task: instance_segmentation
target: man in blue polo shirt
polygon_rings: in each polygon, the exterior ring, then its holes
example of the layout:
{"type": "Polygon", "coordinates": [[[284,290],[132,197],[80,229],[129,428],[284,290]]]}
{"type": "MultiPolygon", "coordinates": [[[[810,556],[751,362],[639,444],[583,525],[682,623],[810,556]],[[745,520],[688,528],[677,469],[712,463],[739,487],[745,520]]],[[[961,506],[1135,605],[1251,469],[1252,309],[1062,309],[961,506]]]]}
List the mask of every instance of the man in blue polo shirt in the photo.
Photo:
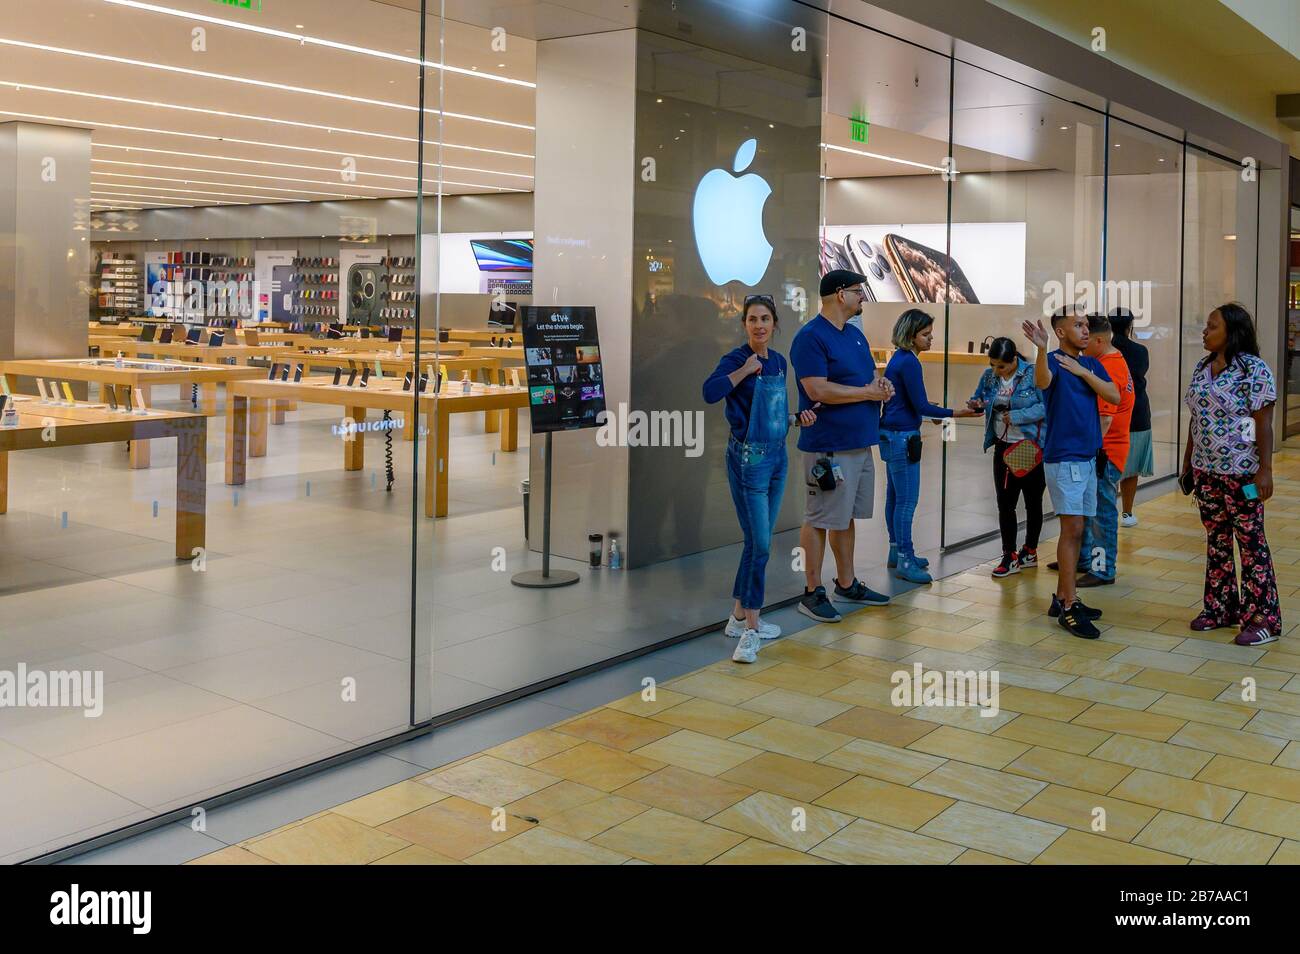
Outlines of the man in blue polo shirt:
{"type": "Polygon", "coordinates": [[[816,423],[800,430],[798,445],[807,492],[800,542],[805,558],[806,586],[798,611],[820,622],[841,620],[820,579],[828,536],[837,571],[834,589],[837,600],[874,605],[887,605],[890,597],[873,591],[856,578],[854,567],[855,519],[871,518],[874,504],[874,464],[871,447],[877,445],[881,402],[893,395],[893,385],[877,373],[870,347],[860,330],[848,321],[863,309],[865,276],[846,270],[831,270],[820,280],[821,312],[799,330],[790,346],[790,360],[796,376],[800,412],[818,405],[816,423]]]}
{"type": "Polygon", "coordinates": [[[1097,459],[1103,445],[1097,399],[1112,404],[1119,404],[1119,390],[1099,360],[1083,354],[1090,338],[1087,317],[1071,306],[1054,313],[1051,323],[1058,342],[1058,350],[1048,353],[1049,336],[1041,321],[1023,321],[1022,331],[1037,348],[1034,385],[1044,393],[1047,435],[1043,447],[1044,475],[1060,528],[1057,549],[1058,583],[1049,612],[1070,634],[1084,638],[1097,638],[1100,634],[1093,622],[1102,612],[1084,605],[1076,596],[1075,577],[1085,518],[1095,516],[1097,503],[1097,459]]]}

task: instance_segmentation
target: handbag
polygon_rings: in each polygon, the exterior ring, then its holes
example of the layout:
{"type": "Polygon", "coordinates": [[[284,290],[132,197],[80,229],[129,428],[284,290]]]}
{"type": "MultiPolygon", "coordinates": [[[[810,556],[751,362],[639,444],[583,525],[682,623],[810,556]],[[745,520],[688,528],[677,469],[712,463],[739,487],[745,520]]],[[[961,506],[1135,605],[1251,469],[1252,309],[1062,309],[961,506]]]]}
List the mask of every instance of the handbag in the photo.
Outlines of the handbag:
{"type": "MultiPolygon", "coordinates": [[[[1002,452],[1003,460],[1009,473],[1019,478],[1023,478],[1041,463],[1043,455],[1041,445],[1028,438],[1023,439],[1009,444],[1002,452]]],[[[999,440],[1006,444],[1006,435],[1009,431],[1009,425],[999,440]]]]}

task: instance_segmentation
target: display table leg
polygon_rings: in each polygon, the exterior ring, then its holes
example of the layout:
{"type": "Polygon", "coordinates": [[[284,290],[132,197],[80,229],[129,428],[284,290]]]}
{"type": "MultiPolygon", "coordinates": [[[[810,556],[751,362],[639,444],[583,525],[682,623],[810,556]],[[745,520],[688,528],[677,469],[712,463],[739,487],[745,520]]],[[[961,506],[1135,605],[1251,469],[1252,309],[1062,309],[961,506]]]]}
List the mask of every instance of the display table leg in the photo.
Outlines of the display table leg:
{"type": "Polygon", "coordinates": [[[437,412],[437,423],[436,436],[437,452],[436,485],[436,516],[446,516],[448,512],[448,488],[450,473],[449,445],[450,427],[449,421],[450,415],[447,405],[440,403],[437,412]]]}
{"type": "Polygon", "coordinates": [[[215,416],[217,412],[217,386],[216,382],[209,382],[201,385],[201,392],[200,413],[206,416],[215,416]]]}
{"type": "Polygon", "coordinates": [[[500,429],[499,412],[493,409],[484,410],[484,423],[485,433],[497,433],[500,429]]]}
{"type": "MultiPolygon", "coordinates": [[[[130,459],[129,468],[134,469],[148,469],[150,465],[150,441],[133,439],[130,443],[130,459]]],[[[141,385],[139,389],[143,396],[147,407],[151,402],[150,385],[141,385]]],[[[127,394],[131,390],[129,386],[120,386],[127,394]]],[[[125,407],[125,393],[119,403],[125,407]]]]}
{"type": "Polygon", "coordinates": [[[356,471],[364,468],[364,432],[359,426],[365,422],[367,411],[366,407],[348,407],[345,414],[359,427],[354,434],[345,436],[343,440],[344,448],[344,470],[349,471],[356,471]]]}
{"type": "Polygon", "coordinates": [[[518,449],[518,413],[514,407],[502,409],[499,413],[504,419],[504,425],[501,429],[500,448],[502,452],[512,452],[518,449]]]}
{"type": "Polygon", "coordinates": [[[206,509],[206,440],[207,418],[195,417],[178,423],[176,482],[176,559],[189,560],[196,556],[196,550],[205,547],[206,509]]]}
{"type": "Polygon", "coordinates": [[[285,421],[285,412],[289,407],[289,402],[278,399],[274,401],[273,410],[271,418],[271,424],[276,425],[283,425],[285,421]]]}
{"type": "Polygon", "coordinates": [[[0,451],[0,514],[7,514],[8,480],[8,462],[9,452],[5,451],[0,451]]]}
{"type": "Polygon", "coordinates": [[[225,448],[225,483],[229,485],[244,485],[246,478],[248,443],[248,430],[249,398],[239,394],[228,394],[225,418],[226,433],[225,448]]]}
{"type": "Polygon", "coordinates": [[[414,440],[418,431],[419,417],[418,413],[414,413],[409,410],[405,411],[404,423],[402,428],[403,436],[403,440],[409,442],[414,440]]]}
{"type": "Polygon", "coordinates": [[[266,398],[250,398],[248,408],[248,429],[249,435],[248,452],[251,457],[266,457],[267,449],[269,403],[266,398]]]}

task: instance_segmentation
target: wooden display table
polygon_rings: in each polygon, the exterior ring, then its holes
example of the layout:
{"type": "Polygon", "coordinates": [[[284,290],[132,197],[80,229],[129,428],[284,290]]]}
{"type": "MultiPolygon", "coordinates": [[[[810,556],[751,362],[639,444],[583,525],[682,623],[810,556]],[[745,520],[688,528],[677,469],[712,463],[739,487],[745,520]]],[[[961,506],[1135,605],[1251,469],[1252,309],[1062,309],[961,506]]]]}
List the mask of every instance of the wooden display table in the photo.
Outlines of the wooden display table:
{"type": "Polygon", "coordinates": [[[19,424],[18,428],[0,428],[0,515],[8,511],[8,457],[10,452],[127,441],[147,448],[152,440],[174,438],[177,442],[175,529],[175,555],[178,560],[189,560],[196,555],[195,548],[205,547],[206,497],[206,418],[200,415],[169,411],[152,411],[142,415],[110,410],[106,407],[79,402],[73,406],[54,406],[20,396],[18,400],[19,424]]]}
{"type": "MultiPolygon", "coordinates": [[[[338,406],[352,423],[361,426],[370,410],[398,412],[409,418],[414,405],[413,392],[401,390],[401,379],[372,379],[368,388],[333,386],[331,377],[311,377],[298,383],[246,380],[232,383],[227,389],[226,438],[226,484],[241,485],[246,481],[248,457],[266,456],[268,402],[280,400],[338,406]]],[[[479,389],[466,396],[457,388],[435,396],[428,392],[419,398],[420,409],[434,424],[432,438],[425,441],[425,516],[446,516],[448,505],[447,481],[450,473],[449,444],[450,414],[492,410],[507,411],[505,423],[500,430],[500,449],[506,453],[518,450],[518,409],[528,405],[529,391],[524,387],[479,389]]],[[[365,431],[359,429],[342,437],[344,470],[353,471],[364,469],[365,431]]]]}
{"type": "Polygon", "coordinates": [[[89,335],[107,337],[137,337],[141,332],[140,325],[130,324],[103,324],[93,321],[88,323],[89,335]]]}
{"type": "MultiPolygon", "coordinates": [[[[373,351],[391,349],[396,345],[381,337],[369,338],[326,338],[314,340],[308,347],[324,347],[340,350],[373,351]]],[[[422,357],[434,354],[461,354],[469,349],[469,345],[462,343],[438,343],[432,340],[421,338],[421,353],[422,357]]],[[[414,352],[414,341],[409,344],[403,340],[403,353],[414,352]]]]}
{"type": "Polygon", "coordinates": [[[464,330],[450,329],[447,334],[451,341],[463,341],[477,343],[490,344],[493,340],[513,339],[515,343],[522,344],[522,334],[517,332],[483,329],[464,330]]]}
{"type": "MultiPolygon", "coordinates": [[[[112,387],[119,405],[126,406],[128,394],[135,388],[140,389],[147,403],[151,403],[152,387],[164,385],[189,386],[196,383],[202,390],[201,413],[205,416],[216,415],[216,389],[219,384],[227,386],[233,381],[262,376],[266,373],[260,368],[226,365],[210,366],[171,362],[124,361],[122,368],[117,368],[113,358],[83,359],[39,359],[0,361],[0,374],[5,376],[11,392],[17,392],[17,377],[44,378],[49,385],[61,381],[98,383],[102,395],[104,387],[112,387]]],[[[149,444],[148,440],[131,440],[131,467],[139,470],[150,466],[149,444]]]]}
{"type": "Polygon", "coordinates": [[[121,351],[126,357],[166,357],[211,364],[227,359],[249,365],[254,359],[277,360],[281,355],[292,353],[293,349],[287,346],[266,344],[250,345],[229,343],[214,347],[202,344],[194,345],[178,342],[167,343],[102,339],[92,337],[89,344],[93,347],[98,347],[103,351],[121,351]]]}

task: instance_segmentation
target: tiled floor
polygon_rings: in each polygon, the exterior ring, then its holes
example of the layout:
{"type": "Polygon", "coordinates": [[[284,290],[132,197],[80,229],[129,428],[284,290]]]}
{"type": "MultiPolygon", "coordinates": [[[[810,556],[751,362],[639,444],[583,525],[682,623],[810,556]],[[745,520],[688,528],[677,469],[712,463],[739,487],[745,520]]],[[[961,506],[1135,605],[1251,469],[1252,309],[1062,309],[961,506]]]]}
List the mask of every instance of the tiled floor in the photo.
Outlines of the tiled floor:
{"type": "Polygon", "coordinates": [[[1268,520],[1287,622],[1284,640],[1263,648],[1235,647],[1226,631],[1195,638],[1186,629],[1200,602],[1203,534],[1191,503],[1174,493],[1139,507],[1140,527],[1121,531],[1119,583],[1088,595],[1105,613],[1102,638],[1092,643],[1067,636],[1042,614],[1055,578],[1043,568],[994,582],[983,567],[899,596],[890,607],[861,610],[837,624],[807,626],[763,648],[759,663],[745,667],[725,661],[667,675],[648,660],[626,664],[622,684],[642,666],[646,688],[478,751],[446,752],[425,771],[198,857],[195,863],[569,863],[1300,864],[1300,653],[1294,628],[1300,601],[1300,454],[1288,452],[1277,457],[1278,488],[1268,520]],[[928,669],[998,670],[1001,713],[989,719],[970,708],[894,706],[890,674],[915,662],[928,669]]]}

